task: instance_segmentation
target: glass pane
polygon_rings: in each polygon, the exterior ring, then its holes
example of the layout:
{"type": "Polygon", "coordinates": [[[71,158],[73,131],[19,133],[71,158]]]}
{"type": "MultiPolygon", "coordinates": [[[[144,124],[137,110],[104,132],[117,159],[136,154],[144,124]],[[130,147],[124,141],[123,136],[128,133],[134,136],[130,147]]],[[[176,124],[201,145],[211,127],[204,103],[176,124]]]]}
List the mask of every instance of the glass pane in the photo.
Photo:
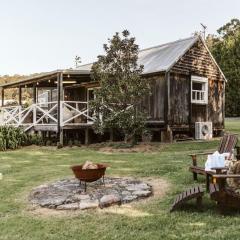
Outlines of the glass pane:
{"type": "Polygon", "coordinates": [[[196,91],[195,93],[193,90],[192,95],[193,100],[196,100],[196,91]]]}
{"type": "Polygon", "coordinates": [[[200,90],[200,91],[204,90],[204,83],[194,82],[192,84],[192,89],[195,90],[200,90]]]}

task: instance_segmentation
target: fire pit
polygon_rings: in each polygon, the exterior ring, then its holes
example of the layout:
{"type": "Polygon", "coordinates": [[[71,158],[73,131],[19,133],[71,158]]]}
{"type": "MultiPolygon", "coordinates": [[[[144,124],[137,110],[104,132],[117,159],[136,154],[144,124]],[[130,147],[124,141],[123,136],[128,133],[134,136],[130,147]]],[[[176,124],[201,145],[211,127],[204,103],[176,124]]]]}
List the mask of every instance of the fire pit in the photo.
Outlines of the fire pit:
{"type": "Polygon", "coordinates": [[[96,181],[101,178],[104,184],[104,177],[107,166],[106,164],[97,164],[96,163],[97,167],[96,169],[83,169],[83,165],[76,165],[71,167],[72,170],[76,178],[80,180],[80,186],[82,181],[83,182],[85,183],[85,192],[86,190],[86,183],[88,182],[92,182],[96,181]]]}
{"type": "Polygon", "coordinates": [[[63,179],[50,183],[41,185],[37,187],[32,190],[29,196],[29,200],[33,205],[51,209],[62,210],[82,210],[98,208],[103,208],[108,207],[112,205],[117,205],[126,204],[131,202],[140,200],[148,197],[152,195],[152,188],[149,184],[136,179],[130,178],[114,178],[106,177],[104,187],[101,183],[101,179],[88,184],[87,192],[84,191],[84,186],[79,186],[79,180],[76,178],[69,178],[63,179]]]}

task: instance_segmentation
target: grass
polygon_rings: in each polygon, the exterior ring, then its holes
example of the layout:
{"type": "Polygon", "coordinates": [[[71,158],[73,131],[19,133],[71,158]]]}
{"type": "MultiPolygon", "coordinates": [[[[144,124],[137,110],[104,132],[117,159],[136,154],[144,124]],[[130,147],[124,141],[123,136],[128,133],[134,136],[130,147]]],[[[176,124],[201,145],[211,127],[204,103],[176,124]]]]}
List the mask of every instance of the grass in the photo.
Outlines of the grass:
{"type": "MultiPolygon", "coordinates": [[[[188,171],[190,160],[187,156],[188,153],[217,148],[218,140],[207,142],[188,142],[176,143],[164,146],[161,151],[154,153],[122,153],[106,154],[85,148],[63,149],[59,150],[42,148],[24,148],[19,150],[0,153],[0,172],[4,175],[0,183],[0,240],[33,240],[38,239],[43,240],[70,239],[87,240],[96,239],[100,240],[115,239],[149,239],[153,240],[160,239],[239,239],[240,223],[240,213],[234,213],[224,216],[219,214],[215,205],[206,193],[204,199],[204,212],[199,212],[194,209],[194,203],[190,203],[186,208],[170,214],[169,209],[175,195],[186,187],[194,184],[191,175],[188,171]],[[139,202],[135,207],[134,211],[142,214],[131,215],[131,209],[123,214],[118,214],[91,210],[78,214],[71,214],[64,217],[54,216],[41,216],[32,214],[27,203],[27,195],[32,188],[41,184],[61,178],[71,176],[70,165],[91,160],[110,163],[111,167],[107,173],[113,175],[144,177],[160,177],[170,182],[171,187],[167,195],[162,199],[155,198],[147,202],[139,202]]],[[[231,120],[225,123],[228,131],[240,133],[240,122],[231,120]]],[[[204,184],[204,178],[200,178],[200,183],[204,184]]]]}

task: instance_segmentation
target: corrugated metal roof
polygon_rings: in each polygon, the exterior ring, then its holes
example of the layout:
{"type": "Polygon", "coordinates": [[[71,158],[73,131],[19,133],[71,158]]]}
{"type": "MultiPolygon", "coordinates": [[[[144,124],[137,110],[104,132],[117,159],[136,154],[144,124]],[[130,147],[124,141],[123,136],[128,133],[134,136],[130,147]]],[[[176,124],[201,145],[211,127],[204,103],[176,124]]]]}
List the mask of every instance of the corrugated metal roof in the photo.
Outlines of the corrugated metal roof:
{"type": "MultiPolygon", "coordinates": [[[[165,71],[169,70],[174,63],[181,58],[184,53],[195,43],[198,38],[198,37],[194,36],[189,38],[183,39],[176,41],[164,44],[149,48],[141,50],[139,53],[139,57],[138,62],[140,65],[144,65],[144,69],[143,73],[145,74],[157,72],[165,71]]],[[[77,69],[82,70],[86,70],[90,71],[92,66],[92,64],[86,64],[78,67],[77,69]]]]}
{"type": "Polygon", "coordinates": [[[90,64],[86,64],[78,66],[76,69],[79,70],[89,71],[89,73],[90,73],[92,65],[94,64],[92,63],[88,63],[90,64]]]}
{"type": "Polygon", "coordinates": [[[190,38],[184,39],[173,42],[168,43],[154,47],[146,49],[140,51],[139,56],[139,61],[138,59],[139,64],[143,65],[144,67],[144,74],[152,73],[156,72],[167,71],[176,63],[193,44],[197,41],[198,37],[192,37],[190,38]]]}

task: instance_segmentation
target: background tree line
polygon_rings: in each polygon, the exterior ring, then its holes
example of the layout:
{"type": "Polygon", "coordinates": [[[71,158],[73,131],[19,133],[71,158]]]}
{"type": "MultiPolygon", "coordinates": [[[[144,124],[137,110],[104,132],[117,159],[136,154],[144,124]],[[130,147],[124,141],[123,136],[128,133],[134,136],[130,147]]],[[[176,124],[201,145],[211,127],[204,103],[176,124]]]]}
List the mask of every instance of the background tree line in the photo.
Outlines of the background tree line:
{"type": "MultiPolygon", "coordinates": [[[[11,104],[15,105],[18,101],[18,88],[13,88],[9,89],[6,89],[4,93],[4,96],[5,100],[12,100],[9,102],[4,104],[7,104],[5,105],[11,104]]],[[[16,75],[9,76],[11,75],[6,75],[0,76],[0,85],[17,81],[19,81],[30,76],[14,74],[16,75]]],[[[22,100],[26,102],[26,101],[30,101],[30,100],[32,97],[32,93],[33,93],[32,89],[23,88],[22,93],[22,100]]],[[[35,75],[37,74],[32,74],[35,75]]]]}
{"type": "Polygon", "coordinates": [[[216,60],[226,77],[228,81],[226,85],[226,116],[233,117],[240,116],[240,19],[233,19],[217,30],[217,34],[215,35],[212,34],[208,36],[206,40],[209,47],[212,53],[216,60]]]}

